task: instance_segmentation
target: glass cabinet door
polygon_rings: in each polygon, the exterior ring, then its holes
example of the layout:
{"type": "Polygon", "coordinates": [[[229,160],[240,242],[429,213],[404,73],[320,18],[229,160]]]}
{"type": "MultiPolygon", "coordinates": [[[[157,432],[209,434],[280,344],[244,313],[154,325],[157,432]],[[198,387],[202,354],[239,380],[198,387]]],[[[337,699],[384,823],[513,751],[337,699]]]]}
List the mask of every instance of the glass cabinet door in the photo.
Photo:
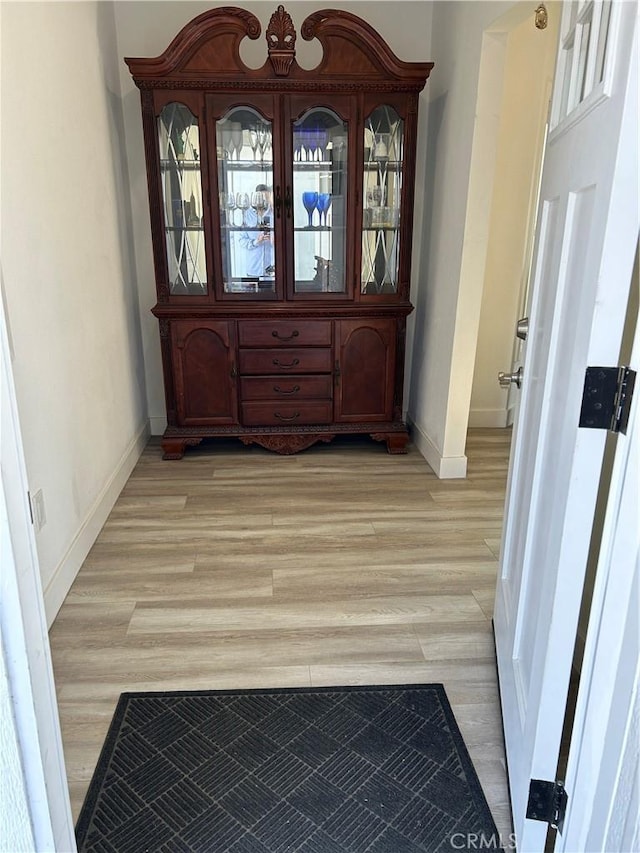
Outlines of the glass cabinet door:
{"type": "Polygon", "coordinates": [[[231,109],[216,123],[216,133],[223,284],[223,293],[252,295],[273,298],[276,292],[275,280],[276,266],[273,196],[273,125],[251,106],[239,106],[231,109]]]}
{"type": "Polygon", "coordinates": [[[347,162],[348,146],[348,126],[340,117],[327,108],[315,108],[308,111],[298,120],[293,122],[293,182],[292,195],[294,247],[294,290],[295,294],[325,292],[346,293],[347,162]]]}
{"type": "Polygon", "coordinates": [[[176,295],[207,295],[207,276],[203,213],[203,202],[200,155],[201,150],[198,120],[185,105],[178,103],[169,103],[163,109],[157,121],[164,214],[164,221],[170,294],[176,295]]]}
{"type": "Polygon", "coordinates": [[[396,294],[398,289],[400,218],[401,212],[404,123],[393,107],[383,105],[376,108],[365,120],[364,139],[363,210],[361,281],[361,293],[366,294],[396,294]]]}

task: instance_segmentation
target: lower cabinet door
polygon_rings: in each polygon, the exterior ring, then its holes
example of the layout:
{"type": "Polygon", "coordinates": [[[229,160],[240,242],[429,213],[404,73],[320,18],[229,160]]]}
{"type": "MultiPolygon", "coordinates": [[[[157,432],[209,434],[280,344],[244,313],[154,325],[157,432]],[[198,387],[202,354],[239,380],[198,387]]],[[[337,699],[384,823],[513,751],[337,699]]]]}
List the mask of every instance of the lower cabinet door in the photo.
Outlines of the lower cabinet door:
{"type": "Polygon", "coordinates": [[[237,373],[235,362],[236,343],[235,338],[235,325],[232,321],[196,320],[176,320],[171,323],[173,366],[179,426],[238,424],[237,373]]]}
{"type": "Polygon", "coordinates": [[[335,406],[335,421],[340,422],[371,422],[391,420],[393,413],[396,341],[396,318],[365,319],[354,319],[336,321],[336,355],[334,396],[335,406]]]}

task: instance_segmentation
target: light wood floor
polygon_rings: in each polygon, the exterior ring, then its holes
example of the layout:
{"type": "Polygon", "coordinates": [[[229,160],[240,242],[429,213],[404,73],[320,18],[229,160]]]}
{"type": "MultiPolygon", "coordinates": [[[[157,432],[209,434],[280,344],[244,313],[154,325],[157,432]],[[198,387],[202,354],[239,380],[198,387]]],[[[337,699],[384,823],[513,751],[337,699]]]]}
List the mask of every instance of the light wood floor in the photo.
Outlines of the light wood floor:
{"type": "Polygon", "coordinates": [[[237,443],[216,443],[187,452],[183,460],[163,462],[157,440],[145,450],[72,587],[50,633],[66,761],[74,816],[78,813],[119,695],[123,691],[443,682],[501,834],[508,836],[510,824],[491,623],[510,437],[508,430],[472,430],[468,438],[468,479],[439,481],[414,447],[406,456],[388,456],[385,446],[366,439],[344,439],[287,457],[237,443]]]}

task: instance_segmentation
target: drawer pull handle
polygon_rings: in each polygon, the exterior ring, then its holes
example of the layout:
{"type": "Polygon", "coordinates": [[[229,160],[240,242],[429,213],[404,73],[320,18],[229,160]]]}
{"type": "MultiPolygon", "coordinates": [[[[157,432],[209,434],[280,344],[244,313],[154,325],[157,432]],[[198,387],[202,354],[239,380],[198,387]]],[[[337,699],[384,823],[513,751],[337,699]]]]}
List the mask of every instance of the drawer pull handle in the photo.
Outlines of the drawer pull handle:
{"type": "Polygon", "coordinates": [[[290,416],[283,415],[277,412],[274,412],[274,416],[280,420],[291,421],[296,419],[300,416],[300,412],[296,412],[290,416]]]}
{"type": "Polygon", "coordinates": [[[272,330],[272,336],[277,339],[281,341],[289,341],[299,336],[299,331],[295,330],[288,336],[281,336],[277,330],[272,330]]]}
{"type": "Polygon", "coordinates": [[[274,392],[281,394],[294,394],[300,391],[300,385],[294,385],[292,389],[287,390],[283,389],[278,386],[273,386],[274,392]]]}
{"type": "Polygon", "coordinates": [[[273,359],[272,363],[278,367],[285,368],[289,368],[297,366],[300,362],[298,358],[294,358],[290,363],[283,363],[278,360],[280,359],[273,359]]]}

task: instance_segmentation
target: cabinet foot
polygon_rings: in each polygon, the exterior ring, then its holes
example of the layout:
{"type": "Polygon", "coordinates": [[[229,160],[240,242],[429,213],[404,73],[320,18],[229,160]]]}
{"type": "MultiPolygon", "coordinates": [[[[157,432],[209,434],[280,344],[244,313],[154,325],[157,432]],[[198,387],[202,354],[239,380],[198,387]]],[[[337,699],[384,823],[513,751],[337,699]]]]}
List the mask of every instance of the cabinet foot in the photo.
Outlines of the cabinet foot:
{"type": "Polygon", "coordinates": [[[202,440],[202,438],[163,438],[161,444],[163,451],[163,460],[178,460],[182,458],[185,452],[186,446],[197,446],[202,440]]]}
{"type": "Polygon", "coordinates": [[[393,433],[372,433],[371,438],[377,441],[386,441],[388,454],[404,454],[407,452],[406,447],[408,440],[408,434],[405,432],[395,432],[393,433]]]}

